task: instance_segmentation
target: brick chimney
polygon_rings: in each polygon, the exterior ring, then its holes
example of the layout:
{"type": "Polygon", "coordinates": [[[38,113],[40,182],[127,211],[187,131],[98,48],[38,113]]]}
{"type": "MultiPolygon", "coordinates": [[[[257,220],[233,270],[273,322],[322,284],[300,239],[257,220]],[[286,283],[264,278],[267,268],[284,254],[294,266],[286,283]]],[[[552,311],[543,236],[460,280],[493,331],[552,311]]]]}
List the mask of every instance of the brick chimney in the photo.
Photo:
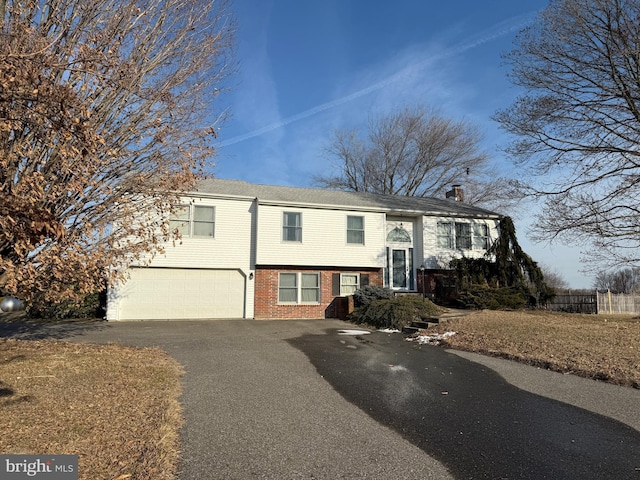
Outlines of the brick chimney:
{"type": "Polygon", "coordinates": [[[464,200],[464,192],[460,184],[456,184],[452,186],[452,190],[446,192],[446,197],[447,199],[451,198],[455,200],[456,201],[463,202],[464,200]]]}

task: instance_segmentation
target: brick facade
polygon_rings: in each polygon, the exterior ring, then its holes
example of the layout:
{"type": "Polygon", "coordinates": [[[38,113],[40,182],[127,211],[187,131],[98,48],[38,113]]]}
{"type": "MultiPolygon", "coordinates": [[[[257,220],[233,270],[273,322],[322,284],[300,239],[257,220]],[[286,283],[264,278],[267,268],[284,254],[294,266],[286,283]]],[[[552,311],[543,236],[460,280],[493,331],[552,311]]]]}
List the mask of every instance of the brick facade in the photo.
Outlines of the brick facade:
{"type": "Polygon", "coordinates": [[[270,266],[266,267],[256,267],[255,276],[255,290],[254,319],[311,319],[336,318],[340,315],[333,286],[333,275],[341,273],[357,273],[361,275],[368,275],[370,285],[383,286],[382,269],[349,269],[277,266],[270,266]],[[320,273],[320,304],[282,304],[278,302],[278,284],[280,272],[299,272],[320,273]]]}

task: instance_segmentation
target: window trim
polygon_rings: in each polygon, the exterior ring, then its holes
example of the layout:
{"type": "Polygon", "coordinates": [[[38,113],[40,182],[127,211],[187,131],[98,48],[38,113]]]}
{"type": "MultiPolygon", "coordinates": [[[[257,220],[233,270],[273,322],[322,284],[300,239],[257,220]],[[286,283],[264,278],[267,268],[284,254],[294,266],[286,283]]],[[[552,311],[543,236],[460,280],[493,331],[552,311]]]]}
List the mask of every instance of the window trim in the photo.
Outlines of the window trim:
{"type": "Polygon", "coordinates": [[[182,204],[177,204],[173,206],[177,213],[181,210],[186,211],[186,219],[175,218],[173,214],[169,218],[169,223],[170,233],[178,229],[180,232],[180,226],[172,227],[172,224],[180,223],[186,225],[186,232],[181,232],[182,238],[207,239],[216,239],[216,217],[217,209],[215,205],[196,205],[192,203],[186,203],[182,204]],[[213,220],[209,222],[207,221],[195,220],[195,212],[196,208],[211,209],[213,220]],[[212,225],[212,235],[194,235],[195,228],[194,227],[195,223],[204,223],[212,225]]]}
{"type": "Polygon", "coordinates": [[[216,207],[211,205],[193,205],[193,214],[191,220],[191,238],[215,238],[216,212],[216,207]],[[196,220],[196,216],[195,213],[197,208],[204,209],[211,209],[212,213],[213,220],[211,221],[196,220]],[[195,235],[195,227],[196,223],[200,224],[204,224],[211,225],[212,229],[212,235],[195,235]]]}
{"type": "Polygon", "coordinates": [[[436,244],[438,248],[446,249],[450,250],[454,249],[455,241],[455,233],[453,227],[453,222],[449,221],[438,221],[436,227],[436,244]],[[446,235],[439,232],[440,226],[448,226],[448,231],[446,235]],[[440,240],[447,238],[447,246],[440,245],[440,240]]]}
{"type": "Polygon", "coordinates": [[[437,248],[446,250],[469,251],[485,251],[489,248],[491,241],[491,230],[490,225],[485,222],[463,221],[458,221],[453,219],[449,221],[438,221],[436,225],[436,244],[437,248]],[[469,241],[468,248],[461,244],[466,236],[457,235],[462,228],[469,228],[469,241]],[[449,234],[445,235],[439,232],[441,226],[447,225],[449,234]],[[486,235],[477,235],[480,228],[485,228],[486,235]],[[446,237],[448,246],[442,246],[441,241],[443,244],[446,237]],[[480,245],[480,242],[485,243],[486,247],[480,245]]]}
{"type": "Polygon", "coordinates": [[[485,251],[489,249],[491,243],[490,226],[486,223],[473,223],[473,249],[478,250],[485,251]],[[480,229],[484,229],[484,234],[476,235],[476,232],[480,229]]]}
{"type": "MultiPolygon", "coordinates": [[[[317,305],[321,304],[321,276],[320,272],[314,271],[283,271],[278,273],[277,304],[280,305],[317,305]],[[288,275],[295,275],[296,301],[285,301],[281,300],[280,291],[281,293],[281,279],[283,274],[288,275]],[[314,275],[317,279],[317,287],[303,287],[302,282],[303,275],[314,275]],[[310,290],[314,289],[317,293],[317,301],[303,301],[303,297],[302,293],[303,289],[310,290]]],[[[284,287],[291,290],[294,287],[284,287]]]]}
{"type": "Polygon", "coordinates": [[[340,296],[347,296],[351,295],[360,288],[361,282],[361,274],[358,272],[342,272],[338,275],[340,275],[340,296]],[[345,288],[348,286],[352,288],[353,284],[345,284],[342,278],[347,276],[355,276],[357,281],[356,280],[355,288],[354,292],[346,293],[345,288]]]}
{"type": "MultiPolygon", "coordinates": [[[[302,212],[292,211],[282,211],[282,241],[288,243],[302,243],[302,212]],[[299,221],[299,225],[287,225],[284,220],[287,219],[287,215],[291,214],[297,215],[299,221]],[[299,240],[291,240],[286,237],[285,232],[292,228],[294,232],[299,232],[299,240]]],[[[298,236],[297,234],[293,236],[298,236]]]]}
{"type": "Polygon", "coordinates": [[[454,222],[455,242],[455,250],[473,250],[473,233],[472,224],[469,222],[454,222]],[[458,235],[458,230],[459,226],[468,228],[468,235],[458,235]],[[463,241],[469,246],[467,247],[461,245],[463,241]]]}
{"type": "Polygon", "coordinates": [[[365,217],[362,215],[346,215],[346,245],[365,245],[365,217]],[[349,218],[360,218],[362,222],[362,229],[349,228],[349,218]],[[349,232],[361,232],[361,241],[354,242],[349,239],[349,232]]]}

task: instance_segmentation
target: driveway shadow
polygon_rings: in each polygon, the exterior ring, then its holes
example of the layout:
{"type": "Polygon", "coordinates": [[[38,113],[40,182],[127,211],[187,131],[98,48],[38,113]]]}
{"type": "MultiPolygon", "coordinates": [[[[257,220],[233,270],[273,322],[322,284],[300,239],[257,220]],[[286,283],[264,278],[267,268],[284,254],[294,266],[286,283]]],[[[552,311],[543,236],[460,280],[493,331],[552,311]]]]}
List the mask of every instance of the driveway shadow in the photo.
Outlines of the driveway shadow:
{"type": "MultiPolygon", "coordinates": [[[[318,372],[344,398],[381,423],[391,428],[444,465],[458,479],[592,480],[613,479],[619,480],[637,479],[640,466],[640,433],[625,424],[582,409],[522,390],[510,384],[492,370],[434,346],[408,344],[401,335],[376,332],[359,336],[340,336],[337,331],[327,330],[326,335],[305,335],[288,341],[307,356],[318,372]]],[[[576,395],[590,393],[576,391],[576,395]]]]}
{"type": "Polygon", "coordinates": [[[12,313],[0,313],[0,338],[10,339],[31,340],[61,340],[88,332],[102,330],[107,328],[107,322],[99,319],[63,320],[52,320],[30,319],[25,316],[23,312],[16,312],[12,313]]]}

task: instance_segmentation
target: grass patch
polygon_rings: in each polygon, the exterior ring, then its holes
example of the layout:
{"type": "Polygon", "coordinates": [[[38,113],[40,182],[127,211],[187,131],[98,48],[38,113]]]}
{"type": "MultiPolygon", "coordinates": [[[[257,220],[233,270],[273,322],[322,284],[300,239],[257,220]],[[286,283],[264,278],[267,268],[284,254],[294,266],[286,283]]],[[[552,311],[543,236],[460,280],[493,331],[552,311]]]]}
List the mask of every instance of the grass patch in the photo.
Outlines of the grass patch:
{"type": "Polygon", "coordinates": [[[446,347],[501,357],[560,372],[569,373],[630,387],[640,388],[640,321],[621,315],[592,315],[568,314],[540,311],[494,311],[482,310],[466,316],[448,319],[437,327],[437,332],[456,331],[456,335],[449,337],[441,343],[446,347]]]}
{"type": "Polygon", "coordinates": [[[79,478],[84,480],[113,479],[175,479],[178,457],[178,430],[183,419],[179,403],[181,366],[159,349],[125,347],[117,345],[99,345],[44,341],[0,340],[0,451],[6,454],[74,454],[79,456],[79,478]]]}

